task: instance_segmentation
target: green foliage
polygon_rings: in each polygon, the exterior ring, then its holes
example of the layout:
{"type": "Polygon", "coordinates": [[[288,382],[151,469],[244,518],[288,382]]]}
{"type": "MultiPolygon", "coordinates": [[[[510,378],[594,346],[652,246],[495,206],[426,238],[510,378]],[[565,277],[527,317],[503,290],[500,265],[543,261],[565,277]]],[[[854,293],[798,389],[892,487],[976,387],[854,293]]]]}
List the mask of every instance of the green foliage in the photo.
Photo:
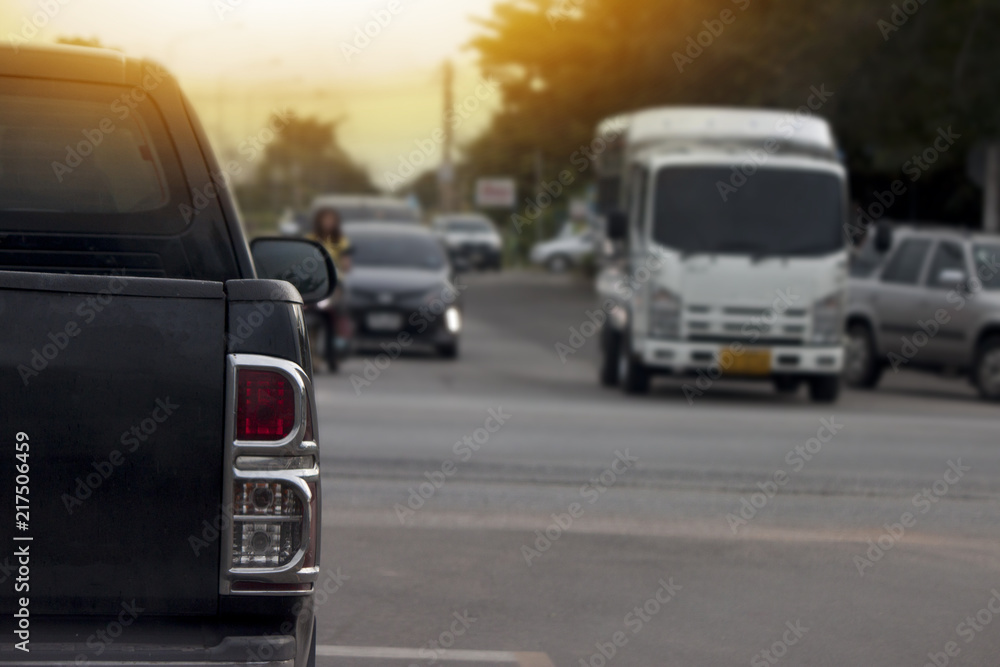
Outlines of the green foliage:
{"type": "Polygon", "coordinates": [[[909,1],[920,8],[898,27],[892,23],[893,3],[880,0],[844,0],[824,3],[811,0],[508,0],[498,5],[471,46],[478,51],[482,68],[503,82],[504,105],[486,134],[466,148],[471,170],[477,174],[515,174],[530,193],[535,184],[536,154],[540,152],[548,180],[568,165],[572,153],[590,140],[597,122],[610,115],[649,106],[670,104],[729,105],[796,109],[806,103],[813,85],[835,92],[819,113],[833,122],[852,170],[871,179],[898,177],[902,163],[931,144],[939,127],[953,126],[962,136],[959,146],[933,167],[936,172],[963,172],[966,149],[979,138],[1000,136],[1000,41],[994,37],[1000,28],[1000,4],[989,0],[909,1]],[[700,51],[692,45],[709,22],[718,30],[724,10],[734,18],[700,51]]]}
{"type": "Polygon", "coordinates": [[[429,169],[421,173],[410,183],[405,192],[407,194],[414,194],[420,202],[421,208],[425,211],[434,211],[438,209],[440,202],[440,190],[438,182],[438,173],[436,169],[429,169]]]}
{"type": "Polygon", "coordinates": [[[293,115],[280,131],[276,139],[265,148],[263,158],[250,181],[237,190],[243,208],[252,212],[266,211],[276,215],[290,203],[297,208],[306,207],[316,195],[334,193],[369,194],[377,191],[365,169],[354,162],[340,145],[337,137],[338,121],[322,122],[314,118],[301,119],[293,115]]]}

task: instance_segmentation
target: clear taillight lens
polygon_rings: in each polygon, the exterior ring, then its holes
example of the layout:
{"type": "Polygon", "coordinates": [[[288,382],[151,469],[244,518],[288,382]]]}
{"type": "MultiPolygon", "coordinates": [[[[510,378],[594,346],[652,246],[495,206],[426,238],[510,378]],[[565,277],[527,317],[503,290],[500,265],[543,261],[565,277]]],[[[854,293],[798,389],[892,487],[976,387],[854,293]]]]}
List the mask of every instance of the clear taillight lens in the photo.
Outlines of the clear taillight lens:
{"type": "Polygon", "coordinates": [[[233,511],[234,527],[233,568],[273,568],[288,565],[301,548],[303,541],[304,505],[296,489],[292,486],[281,482],[267,481],[247,481],[236,484],[233,511]]]}
{"type": "Polygon", "coordinates": [[[285,439],[294,430],[295,398],[291,382],[283,375],[276,372],[252,370],[239,370],[237,382],[237,439],[243,441],[275,442],[285,439]]]}

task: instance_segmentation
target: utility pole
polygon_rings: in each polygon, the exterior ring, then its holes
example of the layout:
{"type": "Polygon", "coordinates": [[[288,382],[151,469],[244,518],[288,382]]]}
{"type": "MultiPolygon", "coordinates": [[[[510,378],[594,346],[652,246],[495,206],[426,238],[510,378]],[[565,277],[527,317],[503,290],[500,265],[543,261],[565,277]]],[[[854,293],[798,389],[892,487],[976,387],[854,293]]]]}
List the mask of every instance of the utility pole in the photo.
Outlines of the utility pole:
{"type": "Polygon", "coordinates": [[[1000,234],[1000,142],[993,142],[986,148],[986,160],[984,184],[984,232],[991,234],[1000,234]]]}
{"type": "Polygon", "coordinates": [[[446,213],[453,212],[455,205],[454,188],[455,178],[453,158],[454,134],[451,118],[451,114],[454,103],[454,68],[451,60],[444,62],[444,88],[443,127],[444,136],[442,161],[438,175],[440,206],[442,212],[446,213]]]}
{"type": "Polygon", "coordinates": [[[973,146],[967,158],[967,172],[970,178],[975,184],[983,189],[983,231],[988,234],[1000,234],[1000,139],[983,139],[973,146]]]}

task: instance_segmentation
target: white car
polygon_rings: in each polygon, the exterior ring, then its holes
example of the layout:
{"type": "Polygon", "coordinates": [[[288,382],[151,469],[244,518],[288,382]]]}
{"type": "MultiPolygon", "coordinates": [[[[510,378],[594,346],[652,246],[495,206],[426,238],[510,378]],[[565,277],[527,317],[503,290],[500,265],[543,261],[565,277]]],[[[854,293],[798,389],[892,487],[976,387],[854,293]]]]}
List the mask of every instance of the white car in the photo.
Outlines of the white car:
{"type": "Polygon", "coordinates": [[[433,229],[443,241],[455,266],[464,267],[500,270],[502,263],[502,238],[491,220],[485,216],[477,214],[456,214],[436,217],[433,223],[433,229]]]}
{"type": "Polygon", "coordinates": [[[530,257],[532,263],[545,267],[551,272],[560,273],[580,264],[587,258],[594,254],[596,238],[596,233],[592,230],[581,232],[574,232],[571,226],[567,225],[563,229],[562,233],[554,239],[536,244],[531,250],[530,257]]]}

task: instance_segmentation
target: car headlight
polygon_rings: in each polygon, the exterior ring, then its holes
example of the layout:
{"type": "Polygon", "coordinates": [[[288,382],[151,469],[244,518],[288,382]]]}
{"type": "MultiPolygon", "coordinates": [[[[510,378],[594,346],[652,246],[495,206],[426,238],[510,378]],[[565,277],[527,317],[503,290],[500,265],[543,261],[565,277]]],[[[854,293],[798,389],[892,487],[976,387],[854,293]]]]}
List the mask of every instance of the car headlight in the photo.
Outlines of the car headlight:
{"type": "Polygon", "coordinates": [[[461,312],[455,307],[449,307],[445,313],[445,323],[449,332],[453,334],[457,334],[461,331],[462,323],[461,312]]]}
{"type": "Polygon", "coordinates": [[[837,292],[813,304],[813,316],[812,345],[837,345],[842,342],[844,333],[844,298],[844,292],[837,292]]]}
{"type": "Polygon", "coordinates": [[[676,339],[680,337],[681,301],[679,296],[663,288],[654,288],[650,298],[650,337],[660,339],[676,339]]]}

